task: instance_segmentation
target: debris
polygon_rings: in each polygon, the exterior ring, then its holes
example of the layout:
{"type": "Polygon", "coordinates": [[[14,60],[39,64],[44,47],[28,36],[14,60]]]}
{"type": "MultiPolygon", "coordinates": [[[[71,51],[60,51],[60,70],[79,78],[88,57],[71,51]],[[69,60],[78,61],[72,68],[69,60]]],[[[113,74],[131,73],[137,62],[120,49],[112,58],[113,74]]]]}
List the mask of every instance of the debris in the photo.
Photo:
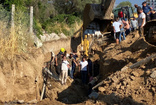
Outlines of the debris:
{"type": "Polygon", "coordinates": [[[156,71],[155,71],[149,76],[152,78],[156,79],[156,71]]]}
{"type": "Polygon", "coordinates": [[[99,95],[97,92],[92,92],[88,97],[92,99],[97,99],[99,95]]]}

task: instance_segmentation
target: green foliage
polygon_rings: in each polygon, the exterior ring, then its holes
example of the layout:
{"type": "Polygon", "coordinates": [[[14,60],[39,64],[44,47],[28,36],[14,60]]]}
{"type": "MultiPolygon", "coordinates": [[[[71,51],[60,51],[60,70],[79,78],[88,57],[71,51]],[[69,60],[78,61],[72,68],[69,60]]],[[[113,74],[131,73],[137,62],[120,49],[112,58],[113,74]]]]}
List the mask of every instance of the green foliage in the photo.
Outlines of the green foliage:
{"type": "Polygon", "coordinates": [[[127,1],[123,1],[125,2],[121,2],[119,5],[118,4],[116,8],[121,8],[119,7],[127,6],[132,7],[132,6],[131,2],[127,1]]]}
{"type": "Polygon", "coordinates": [[[59,33],[63,32],[63,33],[68,35],[72,33],[73,33],[74,29],[71,29],[73,28],[73,24],[75,24],[75,22],[80,22],[84,8],[87,3],[99,3],[102,1],[100,0],[2,0],[0,3],[2,3],[4,7],[9,8],[10,11],[11,9],[11,5],[15,3],[16,9],[26,12],[30,11],[29,10],[29,7],[32,6],[34,7],[34,32],[38,35],[42,34],[43,29],[50,33],[52,32],[59,33]],[[46,2],[48,1],[51,1],[51,3],[46,2]],[[72,28],[70,29],[72,30],[68,29],[68,28],[72,28]],[[70,32],[71,31],[73,32],[70,32]]]}

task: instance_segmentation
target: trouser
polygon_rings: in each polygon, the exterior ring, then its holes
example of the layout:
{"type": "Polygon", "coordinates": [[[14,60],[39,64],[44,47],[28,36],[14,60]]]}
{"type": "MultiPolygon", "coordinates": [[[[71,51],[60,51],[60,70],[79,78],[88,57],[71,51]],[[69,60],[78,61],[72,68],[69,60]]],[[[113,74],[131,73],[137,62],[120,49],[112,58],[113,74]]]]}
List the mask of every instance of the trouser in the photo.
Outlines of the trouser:
{"type": "Polygon", "coordinates": [[[143,36],[143,27],[142,29],[139,25],[139,33],[140,37],[143,36]]]}
{"type": "Polygon", "coordinates": [[[87,71],[81,71],[81,79],[83,84],[87,84],[87,71]]]}
{"type": "Polygon", "coordinates": [[[146,14],[146,21],[147,23],[150,19],[150,16],[146,14]]]}
{"type": "Polygon", "coordinates": [[[76,67],[72,67],[71,69],[71,73],[70,77],[73,78],[74,78],[75,68],[76,67]]]}
{"type": "Polygon", "coordinates": [[[123,32],[120,32],[119,41],[120,43],[122,41],[121,36],[122,35],[123,36],[123,40],[125,40],[126,39],[124,30],[123,32]]]}
{"type": "Polygon", "coordinates": [[[68,70],[62,70],[61,81],[62,84],[65,84],[67,80],[68,72],[68,70]]]}
{"type": "Polygon", "coordinates": [[[126,35],[128,35],[130,33],[130,29],[128,29],[125,31],[126,35]]]}
{"type": "Polygon", "coordinates": [[[57,67],[56,65],[56,72],[58,75],[59,81],[61,78],[61,65],[60,63],[57,67]]]}

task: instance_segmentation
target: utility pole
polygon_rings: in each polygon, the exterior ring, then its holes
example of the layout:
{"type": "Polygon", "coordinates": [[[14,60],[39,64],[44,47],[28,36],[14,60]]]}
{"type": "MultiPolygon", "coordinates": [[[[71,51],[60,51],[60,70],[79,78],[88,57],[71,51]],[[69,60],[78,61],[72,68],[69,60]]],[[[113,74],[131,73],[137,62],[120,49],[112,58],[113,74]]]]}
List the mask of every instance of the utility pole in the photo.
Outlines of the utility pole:
{"type": "Polygon", "coordinates": [[[12,4],[12,8],[11,17],[11,30],[13,33],[14,29],[14,21],[15,9],[15,4],[12,4]]]}
{"type": "Polygon", "coordinates": [[[31,37],[32,37],[33,33],[33,6],[31,6],[30,9],[30,31],[29,29],[31,37]]]}

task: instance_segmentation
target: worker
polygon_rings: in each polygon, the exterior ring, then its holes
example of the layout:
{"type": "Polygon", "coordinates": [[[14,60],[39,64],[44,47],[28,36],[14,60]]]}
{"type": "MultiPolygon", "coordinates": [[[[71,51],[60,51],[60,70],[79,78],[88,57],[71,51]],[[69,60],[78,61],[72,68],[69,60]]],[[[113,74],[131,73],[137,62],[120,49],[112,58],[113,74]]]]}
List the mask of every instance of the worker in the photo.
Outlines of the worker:
{"type": "Polygon", "coordinates": [[[125,33],[127,36],[130,32],[130,26],[128,21],[126,17],[123,21],[122,19],[122,21],[124,25],[124,29],[126,30],[125,33]]]}
{"type": "Polygon", "coordinates": [[[150,12],[152,9],[152,7],[148,6],[146,2],[146,1],[142,3],[142,7],[144,14],[145,12],[146,18],[147,23],[150,19],[150,15],[149,17],[150,12]]]}
{"type": "Polygon", "coordinates": [[[70,70],[70,76],[73,80],[74,78],[75,69],[77,65],[75,54],[73,57],[73,53],[70,53],[70,58],[69,56],[70,60],[69,58],[70,62],[69,60],[70,63],[69,63],[71,67],[70,70]]]}
{"type": "Polygon", "coordinates": [[[62,58],[65,51],[65,49],[63,48],[61,48],[60,51],[55,58],[55,65],[56,71],[59,77],[59,80],[61,80],[61,70],[62,58]]]}
{"type": "Polygon", "coordinates": [[[123,12],[121,11],[118,12],[118,17],[122,19],[123,19],[123,12]]]}
{"type": "Polygon", "coordinates": [[[70,68],[69,63],[67,60],[65,55],[63,55],[62,59],[63,57],[63,59],[61,67],[61,73],[62,71],[61,76],[61,83],[62,85],[66,84],[68,73],[68,68],[70,68]]]}
{"type": "Polygon", "coordinates": [[[146,16],[144,12],[143,13],[143,9],[140,9],[139,11],[140,13],[138,19],[139,33],[140,37],[144,36],[143,35],[143,28],[146,22],[146,16]]]}
{"type": "Polygon", "coordinates": [[[75,51],[74,50],[72,54],[71,52],[71,58],[70,58],[72,62],[71,73],[70,77],[73,79],[74,79],[74,75],[77,64],[78,65],[76,61],[77,56],[78,57],[75,51]]]}
{"type": "Polygon", "coordinates": [[[137,9],[137,13],[139,16],[139,13],[140,15],[139,10],[142,8],[136,4],[133,6],[137,9]]]}
{"type": "Polygon", "coordinates": [[[136,30],[138,26],[138,22],[134,16],[132,20],[131,21],[131,25],[133,33],[135,30],[136,30]]]}
{"type": "Polygon", "coordinates": [[[121,29],[120,30],[119,42],[123,41],[122,40],[122,38],[121,38],[123,35],[123,40],[125,40],[126,39],[125,34],[125,32],[124,25],[122,21],[124,19],[119,19],[118,23],[119,21],[122,25],[121,29]]]}
{"type": "Polygon", "coordinates": [[[81,72],[81,79],[83,84],[87,84],[87,80],[88,70],[87,72],[88,61],[86,61],[86,58],[85,55],[82,59],[82,60],[79,65],[79,72],[81,72]]]}
{"type": "Polygon", "coordinates": [[[155,10],[151,10],[150,18],[151,20],[156,19],[156,14],[155,10]]]}
{"type": "Polygon", "coordinates": [[[119,44],[119,39],[120,33],[120,29],[122,26],[122,25],[119,21],[118,23],[118,18],[115,18],[115,21],[113,23],[114,35],[115,33],[116,44],[119,44]]]}

